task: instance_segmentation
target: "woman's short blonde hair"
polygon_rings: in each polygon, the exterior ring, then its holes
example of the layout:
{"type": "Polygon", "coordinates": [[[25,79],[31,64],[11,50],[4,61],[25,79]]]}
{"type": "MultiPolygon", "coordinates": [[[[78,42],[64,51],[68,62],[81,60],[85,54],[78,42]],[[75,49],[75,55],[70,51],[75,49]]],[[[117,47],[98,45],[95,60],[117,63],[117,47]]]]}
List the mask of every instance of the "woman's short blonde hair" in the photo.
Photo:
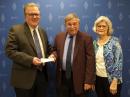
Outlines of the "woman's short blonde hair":
{"type": "Polygon", "coordinates": [[[108,35],[111,35],[113,33],[113,29],[111,20],[106,16],[102,16],[98,17],[94,23],[93,30],[95,32],[96,32],[97,26],[100,22],[105,21],[108,26],[108,35]]]}
{"type": "Polygon", "coordinates": [[[71,20],[75,18],[76,19],[80,22],[80,20],[78,16],[74,13],[70,13],[65,17],[64,21],[66,25],[66,22],[71,20]]]}

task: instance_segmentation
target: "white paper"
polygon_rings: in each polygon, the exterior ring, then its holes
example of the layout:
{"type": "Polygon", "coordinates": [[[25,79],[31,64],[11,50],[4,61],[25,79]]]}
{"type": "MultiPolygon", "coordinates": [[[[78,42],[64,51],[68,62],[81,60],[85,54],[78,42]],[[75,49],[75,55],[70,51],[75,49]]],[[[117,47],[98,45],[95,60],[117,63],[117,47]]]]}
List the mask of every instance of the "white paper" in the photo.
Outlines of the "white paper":
{"type": "Polygon", "coordinates": [[[43,63],[47,62],[51,62],[55,60],[52,58],[41,58],[41,62],[43,63]]]}

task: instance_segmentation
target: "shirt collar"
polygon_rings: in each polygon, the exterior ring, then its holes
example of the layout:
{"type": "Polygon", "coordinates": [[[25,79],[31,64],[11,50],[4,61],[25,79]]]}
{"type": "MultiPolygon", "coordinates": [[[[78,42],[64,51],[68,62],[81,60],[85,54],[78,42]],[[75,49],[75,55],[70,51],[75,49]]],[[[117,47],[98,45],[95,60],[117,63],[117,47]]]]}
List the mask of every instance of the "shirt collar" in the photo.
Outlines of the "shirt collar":
{"type": "MultiPolygon", "coordinates": [[[[34,28],[33,29],[30,25],[29,27],[30,31],[33,32],[34,28]]],[[[38,30],[38,26],[34,29],[37,30],[38,30]]]]}

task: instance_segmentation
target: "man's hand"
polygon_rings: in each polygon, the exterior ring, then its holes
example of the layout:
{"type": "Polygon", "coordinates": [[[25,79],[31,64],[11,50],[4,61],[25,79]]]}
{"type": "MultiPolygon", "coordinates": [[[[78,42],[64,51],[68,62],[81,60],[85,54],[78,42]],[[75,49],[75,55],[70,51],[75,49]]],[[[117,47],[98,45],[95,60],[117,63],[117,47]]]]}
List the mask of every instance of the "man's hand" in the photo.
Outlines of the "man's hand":
{"type": "Polygon", "coordinates": [[[39,58],[35,57],[33,59],[33,64],[37,66],[40,65],[41,65],[41,60],[39,58]]]}
{"type": "Polygon", "coordinates": [[[53,58],[54,62],[56,61],[56,57],[52,54],[47,58],[53,58]]]}
{"type": "Polygon", "coordinates": [[[95,90],[95,85],[93,84],[84,84],[84,89],[85,91],[90,90],[95,90]]]}

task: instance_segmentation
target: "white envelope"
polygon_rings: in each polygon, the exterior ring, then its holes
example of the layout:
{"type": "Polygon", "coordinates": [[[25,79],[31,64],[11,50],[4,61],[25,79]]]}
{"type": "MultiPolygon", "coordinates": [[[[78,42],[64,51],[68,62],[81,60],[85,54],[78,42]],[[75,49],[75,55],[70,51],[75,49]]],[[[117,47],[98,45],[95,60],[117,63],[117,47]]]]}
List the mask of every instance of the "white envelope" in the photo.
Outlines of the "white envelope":
{"type": "Polygon", "coordinates": [[[51,62],[55,60],[52,58],[41,58],[41,62],[43,63],[47,62],[51,62]]]}

